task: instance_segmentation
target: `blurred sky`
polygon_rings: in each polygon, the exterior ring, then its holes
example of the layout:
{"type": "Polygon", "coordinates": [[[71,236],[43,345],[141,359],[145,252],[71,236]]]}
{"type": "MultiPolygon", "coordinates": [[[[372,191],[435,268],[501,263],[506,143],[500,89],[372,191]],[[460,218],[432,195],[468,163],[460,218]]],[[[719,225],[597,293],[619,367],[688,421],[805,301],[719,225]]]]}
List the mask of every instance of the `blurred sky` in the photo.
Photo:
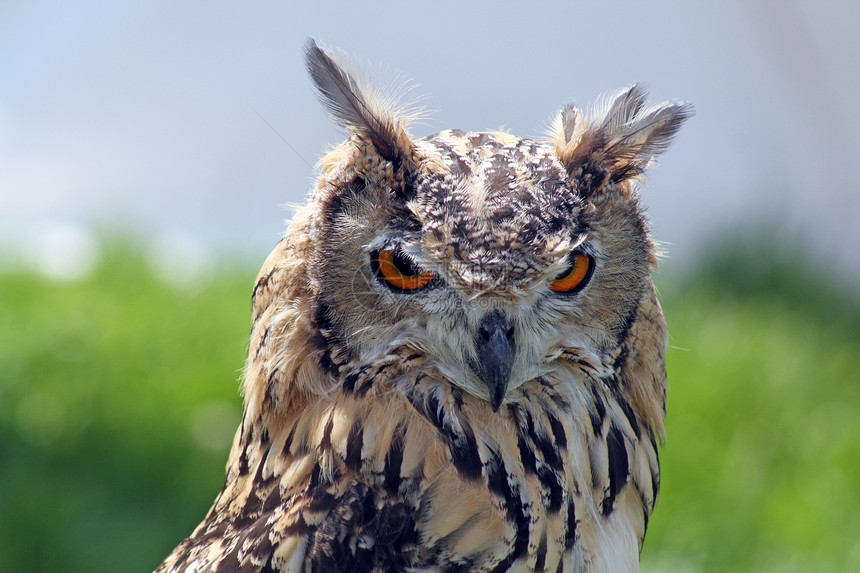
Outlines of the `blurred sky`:
{"type": "Polygon", "coordinates": [[[312,166],[325,147],[343,138],[322,112],[303,69],[302,48],[307,36],[342,50],[385,77],[399,74],[411,79],[432,117],[412,130],[419,137],[449,127],[482,130],[504,127],[518,135],[540,137],[556,109],[570,101],[585,106],[603,92],[644,80],[654,100],[681,99],[695,103],[697,113],[650,176],[643,194],[658,240],[668,243],[669,265],[681,265],[735,222],[765,220],[808,239],[818,254],[835,259],[848,273],[860,277],[860,189],[852,169],[860,160],[860,34],[860,2],[852,1],[599,2],[504,3],[499,1],[402,3],[149,1],[145,2],[0,1],[0,242],[20,251],[50,235],[60,242],[81,241],[81,225],[130,230],[192,252],[231,251],[262,258],[276,242],[290,213],[281,205],[304,200],[314,176],[312,166]]]}

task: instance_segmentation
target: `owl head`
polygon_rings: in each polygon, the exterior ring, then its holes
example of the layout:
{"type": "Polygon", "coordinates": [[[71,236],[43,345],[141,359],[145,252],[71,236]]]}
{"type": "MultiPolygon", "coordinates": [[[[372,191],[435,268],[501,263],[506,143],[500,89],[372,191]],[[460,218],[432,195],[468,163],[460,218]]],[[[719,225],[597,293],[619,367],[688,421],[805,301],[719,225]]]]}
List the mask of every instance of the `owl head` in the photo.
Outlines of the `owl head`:
{"type": "Polygon", "coordinates": [[[636,181],[668,144],[692,109],[687,104],[670,102],[645,107],[646,92],[637,84],[617,93],[589,115],[570,105],[559,112],[547,141],[524,139],[503,132],[483,133],[449,130],[421,139],[412,139],[407,128],[410,115],[363,83],[334,56],[311,41],[307,44],[306,65],[326,109],[350,137],[321,159],[321,174],[311,201],[306,238],[309,242],[308,291],[316,324],[329,346],[333,345],[354,364],[370,364],[392,354],[421,357],[422,368],[484,401],[494,410],[512,398],[512,390],[558,367],[559,356],[571,356],[600,365],[615,352],[653,294],[650,275],[656,255],[636,192],[636,181]]]}

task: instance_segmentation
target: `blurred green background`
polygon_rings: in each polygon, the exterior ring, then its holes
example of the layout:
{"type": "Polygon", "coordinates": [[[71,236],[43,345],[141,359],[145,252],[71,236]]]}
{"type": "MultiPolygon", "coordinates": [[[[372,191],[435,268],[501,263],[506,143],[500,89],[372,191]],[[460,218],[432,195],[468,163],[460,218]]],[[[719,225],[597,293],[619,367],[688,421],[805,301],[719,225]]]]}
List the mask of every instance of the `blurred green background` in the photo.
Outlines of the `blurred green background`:
{"type": "MultiPolygon", "coordinates": [[[[221,485],[228,449],[242,410],[238,387],[250,323],[249,296],[257,268],[245,264],[221,265],[194,287],[165,283],[150,267],[141,249],[127,241],[110,240],[95,271],[77,280],[56,281],[31,271],[6,268],[0,275],[0,569],[7,571],[150,571],[201,520],[221,485]]],[[[856,287],[837,280],[834,272],[766,235],[733,234],[739,238],[702,257],[699,265],[682,276],[661,273],[657,279],[670,329],[668,439],[662,451],[663,487],[643,552],[644,571],[860,571],[860,309],[856,287]]]]}

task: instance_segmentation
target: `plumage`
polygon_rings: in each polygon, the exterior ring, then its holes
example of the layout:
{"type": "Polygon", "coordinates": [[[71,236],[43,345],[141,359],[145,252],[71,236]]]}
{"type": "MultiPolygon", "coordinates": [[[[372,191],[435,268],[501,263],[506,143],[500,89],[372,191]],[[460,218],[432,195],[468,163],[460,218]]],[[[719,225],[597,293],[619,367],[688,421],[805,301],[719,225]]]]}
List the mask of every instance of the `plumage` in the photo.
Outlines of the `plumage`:
{"type": "Polygon", "coordinates": [[[357,136],[372,144],[381,158],[393,163],[411,159],[412,144],[405,126],[406,118],[402,111],[387,109],[385,98],[378,94],[374,94],[369,87],[365,87],[355,75],[348,73],[334,57],[319,47],[313,40],[309,39],[306,46],[306,62],[309,75],[316,85],[322,103],[329,112],[336,123],[351,131],[357,136]]]}
{"type": "Polygon", "coordinates": [[[409,136],[406,116],[394,106],[385,106],[336,59],[311,41],[307,48],[307,67],[326,108],[351,136],[321,160],[320,176],[310,202],[296,213],[285,236],[266,261],[253,290],[253,324],[244,379],[244,415],[229,458],[224,486],[205,519],[157,571],[613,571],[634,571],[659,488],[658,444],[664,435],[666,326],[649,275],[657,259],[635,186],[637,176],[662,152],[692,108],[672,102],[645,108],[645,90],[635,85],[612,99],[603,111],[588,116],[572,106],[561,110],[548,143],[508,135],[450,130],[416,141],[409,136]]]}

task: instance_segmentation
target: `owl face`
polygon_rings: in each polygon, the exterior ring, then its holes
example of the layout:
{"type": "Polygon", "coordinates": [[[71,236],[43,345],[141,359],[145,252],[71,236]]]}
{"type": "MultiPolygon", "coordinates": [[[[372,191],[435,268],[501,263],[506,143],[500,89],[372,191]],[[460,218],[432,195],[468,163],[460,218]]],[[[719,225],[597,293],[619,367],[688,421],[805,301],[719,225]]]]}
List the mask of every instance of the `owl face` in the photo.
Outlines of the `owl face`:
{"type": "Polygon", "coordinates": [[[591,358],[595,361],[615,347],[633,319],[649,281],[654,252],[632,182],[685,118],[683,106],[653,108],[640,117],[645,93],[635,87],[622,92],[596,119],[585,120],[576,108],[565,108],[558,120],[553,141],[542,143],[502,133],[479,133],[450,130],[414,142],[405,131],[403,115],[384,108],[328,54],[315,46],[309,47],[309,69],[329,110],[353,135],[322,160],[322,174],[314,200],[319,214],[313,235],[320,241],[313,280],[319,319],[334,342],[366,364],[398,351],[423,357],[425,367],[435,368],[442,378],[498,408],[513,389],[556,368],[562,352],[591,358]]]}
{"type": "Polygon", "coordinates": [[[447,379],[498,408],[508,391],[554,368],[554,360],[565,350],[593,356],[610,347],[624,317],[630,314],[648,277],[649,246],[638,209],[599,213],[584,200],[549,145],[501,134],[448,131],[414,143],[420,158],[400,192],[387,187],[384,179],[359,178],[333,192],[324,229],[325,255],[318,267],[321,302],[344,344],[365,363],[405,347],[419,353],[447,379]],[[619,239],[602,236],[608,215],[619,239]],[[599,312],[608,305],[614,312],[599,312]]]}

